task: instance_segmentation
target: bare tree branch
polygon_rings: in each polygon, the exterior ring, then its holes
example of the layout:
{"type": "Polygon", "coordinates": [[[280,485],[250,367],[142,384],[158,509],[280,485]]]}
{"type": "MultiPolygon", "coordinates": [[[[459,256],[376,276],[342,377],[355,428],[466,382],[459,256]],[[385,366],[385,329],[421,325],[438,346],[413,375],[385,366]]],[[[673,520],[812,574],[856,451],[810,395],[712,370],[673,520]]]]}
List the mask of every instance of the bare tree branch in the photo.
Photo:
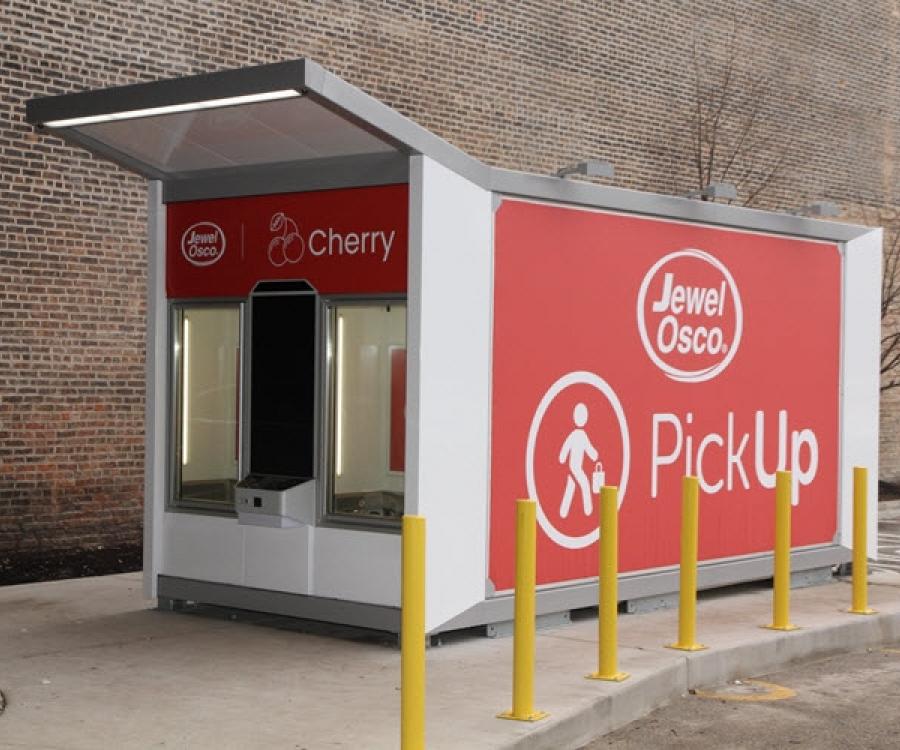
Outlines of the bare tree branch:
{"type": "Polygon", "coordinates": [[[776,162],[769,172],[755,190],[751,191],[750,195],[744,200],[744,206],[752,206],[757,198],[766,190],[770,187],[781,177],[782,169],[790,149],[790,144],[783,149],[776,162]]]}
{"type": "Polygon", "coordinates": [[[744,26],[740,21],[739,14],[732,15],[730,31],[721,54],[704,54],[710,47],[701,37],[704,24],[700,21],[692,40],[693,100],[686,112],[686,133],[690,133],[693,166],[698,191],[703,191],[711,182],[731,178],[741,190],[744,206],[756,203],[778,181],[790,151],[790,145],[784,145],[784,132],[779,128],[776,132],[764,116],[772,94],[769,76],[755,74],[747,68],[754,56],[743,53],[742,33],[744,26]]]}
{"type": "Polygon", "coordinates": [[[704,121],[703,112],[702,75],[698,49],[698,41],[696,36],[693,41],[693,46],[692,51],[695,76],[695,100],[696,104],[695,119],[696,142],[695,153],[695,161],[697,170],[698,190],[702,190],[704,186],[703,179],[703,164],[702,160],[703,142],[703,129],[704,121]]]}
{"type": "Polygon", "coordinates": [[[709,137],[706,163],[705,180],[706,184],[712,182],[715,163],[716,150],[720,135],[720,128],[722,120],[733,94],[732,86],[735,70],[735,62],[737,54],[737,36],[738,32],[737,17],[734,15],[727,62],[722,81],[718,89],[718,103],[715,109],[711,124],[708,129],[709,137]]]}
{"type": "Polygon", "coordinates": [[[900,379],[893,377],[885,381],[884,376],[896,375],[900,367],[900,333],[898,315],[898,303],[900,303],[900,233],[895,229],[892,233],[883,257],[883,267],[881,305],[881,315],[882,329],[888,329],[888,333],[883,333],[881,343],[880,372],[882,376],[881,392],[884,392],[900,386],[900,379]]]}

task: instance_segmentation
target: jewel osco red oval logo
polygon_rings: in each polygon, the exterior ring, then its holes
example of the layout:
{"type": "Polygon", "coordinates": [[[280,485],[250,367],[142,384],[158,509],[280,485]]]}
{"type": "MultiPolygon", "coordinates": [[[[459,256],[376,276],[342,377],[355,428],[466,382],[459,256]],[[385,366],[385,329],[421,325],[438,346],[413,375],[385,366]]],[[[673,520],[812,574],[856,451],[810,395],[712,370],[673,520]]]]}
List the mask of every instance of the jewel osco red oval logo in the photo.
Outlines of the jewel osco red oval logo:
{"type": "Polygon", "coordinates": [[[734,279],[727,267],[710,253],[696,249],[683,249],[665,255],[648,270],[640,286],[637,301],[637,318],[640,337],[647,354],[657,367],[672,379],[683,382],[701,382],[714,378],[728,366],[738,350],[743,326],[743,318],[740,294],[734,279]]]}
{"type": "Polygon", "coordinates": [[[184,257],[187,261],[195,266],[209,266],[221,259],[224,254],[226,246],[226,239],[223,230],[216,224],[212,222],[199,222],[190,226],[183,234],[181,240],[181,250],[184,257]]]}

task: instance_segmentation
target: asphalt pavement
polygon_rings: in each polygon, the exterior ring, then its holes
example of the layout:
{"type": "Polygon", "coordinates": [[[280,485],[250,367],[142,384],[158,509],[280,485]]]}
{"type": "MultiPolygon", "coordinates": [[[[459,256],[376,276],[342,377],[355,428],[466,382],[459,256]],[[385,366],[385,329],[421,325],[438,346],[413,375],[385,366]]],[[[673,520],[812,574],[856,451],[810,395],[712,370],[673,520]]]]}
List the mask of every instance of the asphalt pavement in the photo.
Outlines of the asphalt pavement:
{"type": "Polygon", "coordinates": [[[895,750],[900,747],[900,721],[897,714],[900,701],[900,643],[895,646],[839,655],[759,677],[753,681],[744,680],[683,697],[641,719],[589,745],[583,750],[645,750],[649,748],[755,750],[786,748],[825,750],[895,750]]]}
{"type": "MultiPolygon", "coordinates": [[[[688,693],[645,717],[586,746],[583,750],[643,750],[647,748],[757,750],[773,748],[814,748],[818,750],[843,750],[847,749],[894,750],[900,747],[900,642],[812,661],[770,674],[747,675],[737,680],[688,693]]],[[[877,580],[886,577],[887,583],[900,572],[900,500],[881,504],[879,526],[879,559],[869,567],[877,580]]]]}

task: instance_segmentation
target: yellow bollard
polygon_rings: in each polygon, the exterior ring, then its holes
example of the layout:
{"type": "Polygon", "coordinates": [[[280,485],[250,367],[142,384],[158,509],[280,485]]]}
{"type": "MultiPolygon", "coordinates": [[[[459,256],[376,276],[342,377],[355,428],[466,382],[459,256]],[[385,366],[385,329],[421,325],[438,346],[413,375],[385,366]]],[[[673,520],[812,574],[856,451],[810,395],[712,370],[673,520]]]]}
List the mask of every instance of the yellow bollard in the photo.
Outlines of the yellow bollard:
{"type": "Polygon", "coordinates": [[[621,681],[627,679],[629,675],[618,670],[617,661],[617,617],[618,605],[617,586],[618,564],[618,491],[616,487],[603,486],[600,493],[600,504],[599,583],[598,641],[599,651],[598,658],[599,670],[586,676],[590,680],[621,681]]]}
{"type": "Polygon", "coordinates": [[[790,471],[777,471],[776,477],[775,549],[774,554],[773,597],[773,622],[764,628],[785,631],[794,630],[798,627],[790,623],[789,612],[790,584],[791,522],[791,490],[792,476],[790,471]]]}
{"type": "Polygon", "coordinates": [[[677,642],[667,647],[687,651],[698,651],[707,647],[696,642],[696,611],[697,589],[699,493],[697,477],[685,476],[682,483],[682,504],[679,619],[678,638],[677,642]]]}
{"type": "Polygon", "coordinates": [[[404,515],[402,519],[401,648],[401,750],[425,750],[425,679],[426,675],[425,658],[426,639],[425,632],[425,552],[426,530],[425,518],[420,516],[404,515]]]}
{"type": "Polygon", "coordinates": [[[860,467],[854,467],[853,472],[853,550],[852,573],[852,607],[847,611],[854,614],[866,615],[875,614],[876,610],[869,608],[867,598],[867,575],[868,571],[867,536],[867,511],[868,473],[866,468],[860,467]]]}
{"type": "Polygon", "coordinates": [[[548,714],[534,709],[534,687],[536,624],[535,590],[536,582],[536,504],[534,500],[521,499],[516,502],[516,571],[513,644],[513,697],[512,710],[498,714],[498,718],[532,722],[545,718],[548,714]]]}

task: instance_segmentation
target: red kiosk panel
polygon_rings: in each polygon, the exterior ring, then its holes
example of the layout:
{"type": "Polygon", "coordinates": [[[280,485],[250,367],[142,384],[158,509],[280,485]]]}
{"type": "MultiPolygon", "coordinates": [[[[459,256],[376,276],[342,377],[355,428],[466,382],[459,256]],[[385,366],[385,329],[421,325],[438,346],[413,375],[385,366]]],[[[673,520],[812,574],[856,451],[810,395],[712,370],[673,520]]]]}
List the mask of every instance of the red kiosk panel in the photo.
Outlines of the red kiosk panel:
{"type": "Polygon", "coordinates": [[[701,482],[700,559],[709,560],[769,551],[773,548],[774,470],[794,469],[793,547],[833,542],[837,523],[841,255],[833,244],[601,212],[506,200],[496,214],[490,551],[489,575],[499,591],[514,584],[514,502],[520,496],[538,500],[538,584],[553,584],[597,577],[597,487],[603,483],[620,486],[620,571],[633,571],[676,565],[679,557],[680,485],[683,474],[697,474],[701,482]]]}

